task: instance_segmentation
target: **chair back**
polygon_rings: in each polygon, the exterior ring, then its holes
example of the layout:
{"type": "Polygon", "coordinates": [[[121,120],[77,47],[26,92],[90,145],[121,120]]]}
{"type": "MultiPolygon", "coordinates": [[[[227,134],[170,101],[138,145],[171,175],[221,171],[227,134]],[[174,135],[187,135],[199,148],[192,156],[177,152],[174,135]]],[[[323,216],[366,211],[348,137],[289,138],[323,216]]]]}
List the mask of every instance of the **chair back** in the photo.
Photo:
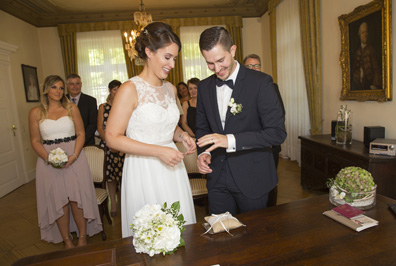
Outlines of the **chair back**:
{"type": "MultiPolygon", "coordinates": [[[[208,204],[208,191],[206,185],[207,184],[206,175],[200,173],[197,166],[197,150],[194,153],[184,156],[184,162],[189,179],[190,186],[193,199],[197,200],[203,198],[204,200],[205,210],[207,214],[209,213],[208,204]]],[[[178,150],[184,153],[187,151],[182,143],[176,143],[178,150]]]]}
{"type": "Polygon", "coordinates": [[[105,170],[105,153],[104,149],[99,146],[93,145],[88,145],[83,148],[85,154],[87,158],[93,180],[93,182],[98,183],[99,183],[103,182],[105,170]]]}
{"type": "MultiPolygon", "coordinates": [[[[184,163],[188,174],[199,174],[199,171],[197,165],[197,151],[194,152],[194,153],[187,155],[185,155],[184,159],[184,163]]],[[[179,151],[185,153],[187,150],[182,143],[178,142],[176,145],[179,151]]]]}

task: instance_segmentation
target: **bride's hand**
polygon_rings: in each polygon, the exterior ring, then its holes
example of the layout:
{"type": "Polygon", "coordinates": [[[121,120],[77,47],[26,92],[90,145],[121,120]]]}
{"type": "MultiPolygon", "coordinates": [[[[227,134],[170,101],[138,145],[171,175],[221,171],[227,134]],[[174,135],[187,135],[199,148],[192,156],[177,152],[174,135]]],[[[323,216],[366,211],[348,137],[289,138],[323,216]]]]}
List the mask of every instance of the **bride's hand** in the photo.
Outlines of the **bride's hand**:
{"type": "Polygon", "coordinates": [[[182,142],[187,151],[186,151],[185,155],[188,155],[193,153],[196,149],[196,144],[193,138],[192,138],[187,134],[183,134],[182,138],[182,142]]]}
{"type": "Polygon", "coordinates": [[[184,158],[184,154],[181,152],[173,148],[167,147],[162,147],[162,149],[160,152],[159,159],[165,163],[166,164],[173,167],[177,164],[181,162],[184,158]]]}

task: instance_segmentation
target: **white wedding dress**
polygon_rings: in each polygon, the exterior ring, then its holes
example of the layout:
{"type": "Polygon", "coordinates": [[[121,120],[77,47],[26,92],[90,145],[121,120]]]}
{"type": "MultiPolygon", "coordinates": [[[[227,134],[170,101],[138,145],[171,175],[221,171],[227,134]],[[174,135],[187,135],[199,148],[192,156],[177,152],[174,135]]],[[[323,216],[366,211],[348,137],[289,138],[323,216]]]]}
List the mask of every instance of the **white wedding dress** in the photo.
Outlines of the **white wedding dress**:
{"type": "MultiPolygon", "coordinates": [[[[181,206],[181,212],[188,224],[195,223],[196,221],[194,208],[190,185],[185,167],[182,162],[173,167],[167,165],[156,157],[126,154],[123,171],[121,194],[122,237],[127,237],[132,235],[132,231],[130,228],[135,213],[146,204],[152,204],[156,203],[163,205],[166,201],[169,207],[173,202],[179,201],[181,206]]],[[[126,132],[126,136],[137,141],[152,144],[170,147],[177,149],[173,141],[173,137],[180,115],[176,102],[173,87],[170,83],[165,81],[161,87],[156,87],[149,84],[140,77],[136,76],[130,79],[135,84],[138,96],[138,105],[131,115],[126,132]]]]}

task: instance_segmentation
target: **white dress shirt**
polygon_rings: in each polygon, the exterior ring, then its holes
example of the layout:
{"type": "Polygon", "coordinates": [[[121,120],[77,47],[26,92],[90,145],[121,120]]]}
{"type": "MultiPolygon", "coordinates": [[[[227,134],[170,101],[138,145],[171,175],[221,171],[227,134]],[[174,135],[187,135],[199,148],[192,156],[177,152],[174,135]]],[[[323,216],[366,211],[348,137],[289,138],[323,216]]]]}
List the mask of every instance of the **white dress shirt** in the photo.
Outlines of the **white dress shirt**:
{"type": "MultiPolygon", "coordinates": [[[[220,87],[216,86],[217,98],[218,105],[221,123],[224,130],[225,126],[226,114],[228,109],[228,105],[230,101],[233,90],[225,84],[220,87]]],[[[232,134],[227,134],[228,143],[228,147],[226,151],[227,152],[235,152],[236,150],[236,143],[235,136],[232,134]]],[[[236,80],[240,67],[239,63],[235,60],[236,66],[236,67],[234,71],[229,77],[227,80],[232,80],[234,85],[235,85],[236,80]]]]}

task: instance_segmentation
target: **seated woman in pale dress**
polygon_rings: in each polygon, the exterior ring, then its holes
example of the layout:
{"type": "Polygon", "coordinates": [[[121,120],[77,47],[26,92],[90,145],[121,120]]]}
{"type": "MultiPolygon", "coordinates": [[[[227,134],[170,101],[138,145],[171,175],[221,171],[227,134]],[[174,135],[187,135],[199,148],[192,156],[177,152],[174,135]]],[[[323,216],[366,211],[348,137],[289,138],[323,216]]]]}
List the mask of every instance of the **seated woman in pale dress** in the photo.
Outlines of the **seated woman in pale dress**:
{"type": "Polygon", "coordinates": [[[79,237],[77,246],[87,245],[86,236],[91,236],[102,231],[102,225],[100,217],[94,188],[88,162],[82,149],[85,141],[84,125],[78,107],[74,104],[70,103],[64,92],[65,85],[63,79],[58,76],[49,76],[44,80],[40,106],[32,108],[29,114],[29,126],[31,145],[38,156],[36,168],[36,190],[38,219],[42,240],[57,243],[64,241],[65,249],[74,247],[70,233],[75,231],[79,237]],[[48,162],[49,152],[59,147],[69,156],[66,165],[59,169],[51,166],[48,162]]]}
{"type": "Polygon", "coordinates": [[[168,24],[160,22],[153,22],[144,29],[137,38],[135,48],[138,52],[139,57],[145,61],[143,72],[121,85],[115,97],[110,115],[108,119],[105,135],[106,141],[109,147],[126,153],[122,178],[121,201],[122,237],[133,235],[130,227],[135,213],[146,204],[162,204],[167,201],[169,207],[173,202],[180,201],[181,211],[188,225],[196,222],[195,214],[191,190],[186,170],[183,162],[184,156],[195,152],[196,146],[192,138],[177,125],[179,118],[179,112],[176,102],[177,93],[175,86],[164,80],[175,65],[175,60],[181,48],[180,40],[168,24]],[[183,143],[187,150],[186,154],[181,153],[175,145],[174,141],[183,143]]]}

